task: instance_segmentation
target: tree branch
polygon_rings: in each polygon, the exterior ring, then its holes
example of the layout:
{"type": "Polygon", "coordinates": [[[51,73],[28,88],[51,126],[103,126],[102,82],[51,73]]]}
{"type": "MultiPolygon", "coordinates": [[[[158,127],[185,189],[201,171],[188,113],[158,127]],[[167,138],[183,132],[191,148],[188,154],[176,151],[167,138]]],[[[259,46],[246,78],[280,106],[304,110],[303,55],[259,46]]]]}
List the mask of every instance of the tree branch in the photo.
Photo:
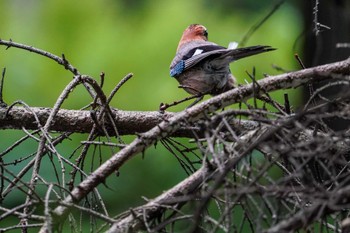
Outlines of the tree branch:
{"type": "Polygon", "coordinates": [[[320,218],[321,218],[327,214],[333,213],[337,211],[344,210],[344,206],[349,204],[350,200],[350,188],[348,185],[347,187],[337,190],[329,192],[327,197],[319,200],[315,200],[314,204],[308,208],[303,209],[297,212],[296,214],[292,215],[287,219],[277,224],[264,232],[268,233],[287,232],[294,232],[294,231],[307,226],[312,222],[320,218]]]}
{"type": "MultiPolygon", "coordinates": [[[[219,95],[174,115],[173,117],[163,121],[150,130],[136,138],[134,141],[114,155],[99,167],[77,186],[72,190],[71,194],[65,200],[66,203],[77,203],[98,185],[106,179],[110,174],[119,169],[125,162],[155,143],[157,141],[170,135],[180,128],[183,122],[194,122],[210,113],[227,106],[250,98],[254,95],[277,90],[294,88],[309,82],[318,82],[332,78],[349,78],[350,68],[350,58],[343,61],[280,75],[266,78],[257,82],[258,84],[258,90],[254,89],[257,85],[251,84],[242,86],[219,95]]],[[[58,206],[53,212],[53,225],[57,225],[60,222],[65,219],[70,211],[70,207],[58,206]]],[[[49,230],[46,224],[41,228],[41,232],[46,232],[49,230]]]]}
{"type": "MultiPolygon", "coordinates": [[[[169,112],[161,113],[157,111],[125,111],[114,109],[112,109],[114,119],[117,124],[119,135],[133,135],[146,132],[165,120],[172,118],[176,113],[169,112]]],[[[28,130],[34,130],[38,129],[38,125],[36,121],[35,116],[37,117],[42,125],[46,122],[52,110],[51,108],[35,107],[12,107],[9,112],[7,108],[0,108],[0,129],[16,129],[20,130],[24,128],[28,130]]],[[[91,130],[95,122],[91,116],[91,112],[84,110],[72,110],[60,109],[55,116],[55,120],[51,123],[50,128],[51,131],[59,132],[82,133],[90,133],[91,130]]],[[[199,127],[181,127],[170,136],[177,137],[186,137],[193,138],[193,131],[200,135],[201,135],[199,127]]],[[[234,118],[230,125],[238,131],[248,129],[257,125],[254,122],[246,120],[235,120],[234,118]]],[[[105,127],[109,136],[116,136],[112,125],[109,121],[105,121],[105,127]]],[[[104,132],[97,132],[102,136],[104,132]]]]}
{"type": "Polygon", "coordinates": [[[165,206],[170,204],[179,203],[175,199],[180,196],[185,196],[191,193],[197,189],[200,184],[206,179],[210,170],[208,167],[204,166],[196,171],[196,172],[172,188],[156,198],[150,201],[146,204],[137,208],[131,210],[123,214],[116,221],[108,231],[109,232],[134,232],[138,231],[144,227],[143,219],[149,220],[153,216],[161,213],[165,206]]]}
{"type": "MultiPolygon", "coordinates": [[[[349,75],[349,59],[344,61],[330,64],[317,67],[270,77],[264,79],[259,81],[260,90],[270,91],[281,89],[295,88],[303,84],[314,81],[317,82],[333,77],[335,73],[349,75]]],[[[120,135],[132,135],[145,132],[156,126],[164,120],[166,121],[176,115],[170,112],[161,113],[156,111],[151,112],[131,111],[124,111],[114,109],[113,113],[120,135]]],[[[22,127],[33,130],[38,129],[32,111],[37,116],[42,124],[46,121],[52,109],[50,108],[41,108],[33,107],[30,111],[21,107],[12,107],[10,111],[5,108],[0,108],[0,129],[22,129],[22,127]]],[[[55,120],[50,127],[51,131],[65,132],[70,128],[70,132],[83,133],[89,133],[94,123],[90,115],[90,111],[74,110],[67,110],[61,109],[57,114],[55,120]]],[[[229,104],[225,101],[236,102],[242,97],[249,98],[253,94],[248,92],[253,89],[251,84],[238,88],[211,99],[200,105],[199,111],[209,105],[217,104],[223,107],[229,104]]],[[[173,132],[172,136],[189,137],[194,137],[190,129],[179,128],[177,131],[173,132]]],[[[108,120],[105,124],[109,134],[114,136],[114,131],[108,120]]]]}
{"type": "Polygon", "coordinates": [[[9,41],[3,40],[0,39],[0,45],[4,45],[8,47],[5,48],[8,49],[12,47],[21,49],[38,54],[48,58],[55,61],[59,64],[63,66],[64,66],[64,68],[70,71],[75,75],[79,75],[79,73],[77,69],[72,65],[70,64],[63,54],[62,53],[62,58],[58,56],[43,50],[30,46],[14,42],[10,39],[9,41]]]}

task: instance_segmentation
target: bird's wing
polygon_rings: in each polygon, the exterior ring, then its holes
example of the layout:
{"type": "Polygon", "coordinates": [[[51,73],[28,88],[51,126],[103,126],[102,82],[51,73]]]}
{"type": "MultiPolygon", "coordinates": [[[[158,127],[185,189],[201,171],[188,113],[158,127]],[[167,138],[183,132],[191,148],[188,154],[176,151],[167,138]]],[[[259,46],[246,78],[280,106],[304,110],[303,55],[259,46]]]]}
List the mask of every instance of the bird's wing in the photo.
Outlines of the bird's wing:
{"type": "Polygon", "coordinates": [[[206,58],[207,58],[210,56],[220,57],[224,55],[225,54],[226,54],[231,50],[229,50],[225,48],[221,47],[222,48],[218,49],[201,53],[197,55],[191,57],[184,61],[185,63],[185,69],[188,69],[192,67],[200,62],[206,58]]]}
{"type": "Polygon", "coordinates": [[[223,54],[224,57],[229,56],[231,57],[232,61],[240,59],[246,57],[261,53],[275,50],[275,48],[270,47],[272,46],[256,45],[258,46],[243,47],[245,48],[230,49],[226,50],[229,52],[223,54]]]}
{"type": "Polygon", "coordinates": [[[207,44],[201,45],[191,46],[191,44],[184,48],[179,50],[172,62],[170,68],[170,74],[172,77],[176,76],[180,74],[186,70],[192,67],[207,57],[215,54],[215,55],[219,56],[223,54],[223,53],[228,50],[224,47],[217,45],[216,44],[207,42],[207,44]]]}
{"type": "Polygon", "coordinates": [[[223,47],[219,46],[213,47],[208,47],[206,50],[205,46],[196,48],[197,50],[200,49],[204,52],[195,52],[191,51],[192,56],[184,57],[177,63],[175,65],[170,71],[170,75],[173,77],[178,75],[197,64],[210,56],[214,59],[218,61],[225,59],[227,63],[246,57],[265,52],[271,51],[276,49],[267,46],[263,46],[260,45],[256,46],[252,46],[243,48],[233,49],[227,49],[223,47]]]}

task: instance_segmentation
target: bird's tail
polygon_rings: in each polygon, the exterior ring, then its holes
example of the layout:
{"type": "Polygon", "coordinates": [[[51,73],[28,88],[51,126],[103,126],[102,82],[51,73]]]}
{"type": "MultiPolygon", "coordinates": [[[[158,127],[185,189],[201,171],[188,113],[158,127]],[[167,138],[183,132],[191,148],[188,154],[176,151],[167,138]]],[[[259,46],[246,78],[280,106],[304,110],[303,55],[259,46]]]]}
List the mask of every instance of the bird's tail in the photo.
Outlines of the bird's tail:
{"type": "Polygon", "coordinates": [[[222,57],[228,57],[228,56],[232,58],[232,61],[257,54],[275,50],[276,49],[269,46],[256,45],[258,46],[253,46],[241,48],[230,50],[226,53],[221,56],[222,57]]]}

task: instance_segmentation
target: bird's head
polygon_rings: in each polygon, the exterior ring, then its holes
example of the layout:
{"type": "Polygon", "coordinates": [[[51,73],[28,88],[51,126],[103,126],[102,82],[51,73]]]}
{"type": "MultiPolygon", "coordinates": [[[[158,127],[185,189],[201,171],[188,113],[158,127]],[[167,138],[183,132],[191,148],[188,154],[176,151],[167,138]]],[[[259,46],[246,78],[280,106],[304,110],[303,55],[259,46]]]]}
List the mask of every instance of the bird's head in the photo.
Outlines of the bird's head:
{"type": "Polygon", "coordinates": [[[183,44],[190,41],[196,40],[200,40],[207,41],[208,39],[208,34],[207,30],[203,25],[197,24],[191,24],[191,25],[187,27],[183,33],[183,34],[179,43],[178,49],[182,44],[183,44]]]}

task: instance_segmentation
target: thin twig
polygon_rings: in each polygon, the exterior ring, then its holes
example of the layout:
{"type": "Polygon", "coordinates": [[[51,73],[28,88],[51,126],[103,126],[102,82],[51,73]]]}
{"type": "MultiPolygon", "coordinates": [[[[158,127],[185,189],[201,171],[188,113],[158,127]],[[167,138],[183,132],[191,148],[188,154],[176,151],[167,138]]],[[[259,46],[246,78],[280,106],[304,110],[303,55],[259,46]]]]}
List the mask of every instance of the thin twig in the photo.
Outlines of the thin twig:
{"type": "Polygon", "coordinates": [[[270,11],[265,17],[250,28],[248,32],[244,35],[242,39],[239,43],[239,44],[241,47],[245,46],[245,45],[250,37],[268,20],[279,8],[285,1],[286,0],[281,0],[273,6],[273,7],[270,11]]]}
{"type": "Polygon", "coordinates": [[[3,68],[1,79],[0,84],[0,107],[6,107],[6,103],[4,102],[3,95],[3,89],[5,76],[6,70],[6,68],[3,68]]]}
{"type": "Polygon", "coordinates": [[[59,64],[63,66],[64,66],[64,68],[70,71],[75,75],[79,75],[79,71],[66,60],[64,55],[62,55],[62,58],[46,51],[30,46],[14,42],[12,40],[8,41],[2,40],[0,38],[0,45],[4,45],[7,46],[6,49],[13,47],[29,51],[46,57],[57,62],[59,64]]]}
{"type": "MultiPolygon", "coordinates": [[[[4,45],[7,46],[6,49],[13,47],[29,51],[46,57],[55,61],[66,69],[70,71],[74,74],[74,77],[79,77],[80,73],[73,65],[69,63],[64,54],[62,54],[62,58],[49,52],[30,46],[14,42],[10,39],[9,41],[1,40],[0,38],[0,45],[4,45]]],[[[84,84],[85,87],[89,93],[93,98],[95,97],[95,93],[86,85],[84,84]]]]}
{"type": "Polygon", "coordinates": [[[115,87],[111,92],[108,98],[107,99],[106,104],[110,104],[110,103],[114,96],[122,86],[123,85],[131,78],[134,76],[132,75],[134,74],[130,73],[126,75],[115,87]]]}
{"type": "Polygon", "coordinates": [[[100,145],[107,146],[111,146],[115,147],[122,148],[126,146],[126,144],[122,144],[107,142],[101,141],[103,142],[95,141],[81,141],[81,144],[100,145]]]}
{"type": "MultiPolygon", "coordinates": [[[[204,96],[200,94],[201,95],[195,95],[187,97],[178,101],[174,101],[174,102],[169,104],[165,103],[164,105],[164,103],[160,103],[160,107],[159,108],[160,112],[163,112],[170,107],[172,107],[184,102],[185,102],[192,99],[198,98],[202,98],[204,96]]],[[[193,103],[192,106],[194,105],[193,103]]]]}

